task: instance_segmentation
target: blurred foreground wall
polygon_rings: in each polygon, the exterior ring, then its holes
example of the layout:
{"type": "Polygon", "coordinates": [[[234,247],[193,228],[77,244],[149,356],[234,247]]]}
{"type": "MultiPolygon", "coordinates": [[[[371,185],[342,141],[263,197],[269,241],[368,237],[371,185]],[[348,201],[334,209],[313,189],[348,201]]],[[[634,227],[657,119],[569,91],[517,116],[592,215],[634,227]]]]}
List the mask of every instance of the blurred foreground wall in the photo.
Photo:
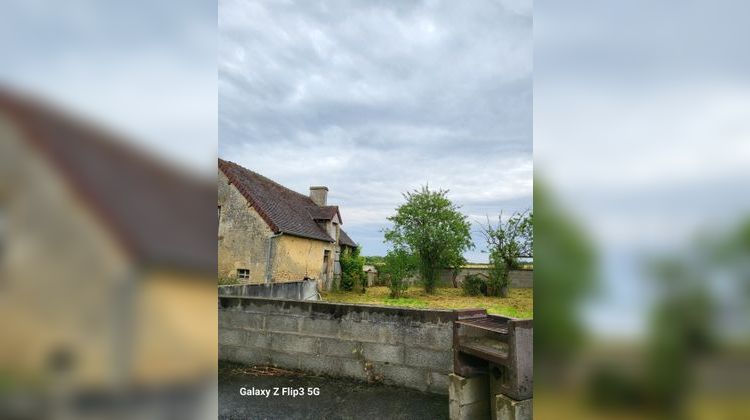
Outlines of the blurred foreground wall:
{"type": "Polygon", "coordinates": [[[200,0],[150,2],[143,0],[124,2],[80,0],[63,1],[4,1],[0,18],[0,294],[0,418],[202,418],[215,416],[216,336],[216,253],[215,172],[217,132],[216,67],[216,3],[200,0]]]}

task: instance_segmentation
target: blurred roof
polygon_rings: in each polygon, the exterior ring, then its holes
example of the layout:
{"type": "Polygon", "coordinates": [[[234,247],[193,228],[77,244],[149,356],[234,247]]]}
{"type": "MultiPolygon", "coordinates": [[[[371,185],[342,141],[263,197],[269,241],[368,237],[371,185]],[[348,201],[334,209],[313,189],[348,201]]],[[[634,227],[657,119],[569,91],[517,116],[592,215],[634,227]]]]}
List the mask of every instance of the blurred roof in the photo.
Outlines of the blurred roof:
{"type": "MultiPolygon", "coordinates": [[[[316,220],[330,220],[339,213],[338,206],[317,206],[311,198],[287,188],[257,173],[232,162],[219,159],[219,168],[227,177],[230,183],[234,185],[274,232],[281,233],[329,242],[336,242],[316,220]]],[[[357,246],[344,231],[340,230],[339,244],[351,246],[357,246]]]]}
{"type": "Polygon", "coordinates": [[[19,130],[23,139],[47,159],[83,202],[92,210],[132,256],[136,263],[216,272],[216,241],[215,184],[198,179],[127,145],[120,137],[94,126],[40,101],[0,88],[0,112],[9,117],[19,130]]]}

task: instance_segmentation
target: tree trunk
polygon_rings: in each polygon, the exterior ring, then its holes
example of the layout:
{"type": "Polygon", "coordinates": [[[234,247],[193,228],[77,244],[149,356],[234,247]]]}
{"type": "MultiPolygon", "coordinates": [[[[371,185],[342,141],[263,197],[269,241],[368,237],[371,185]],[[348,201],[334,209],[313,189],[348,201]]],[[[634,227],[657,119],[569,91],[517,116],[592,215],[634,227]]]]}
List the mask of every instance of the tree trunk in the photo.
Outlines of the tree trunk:
{"type": "Polygon", "coordinates": [[[458,288],[457,278],[458,272],[459,271],[455,270],[452,273],[452,283],[454,288],[458,288]]]}

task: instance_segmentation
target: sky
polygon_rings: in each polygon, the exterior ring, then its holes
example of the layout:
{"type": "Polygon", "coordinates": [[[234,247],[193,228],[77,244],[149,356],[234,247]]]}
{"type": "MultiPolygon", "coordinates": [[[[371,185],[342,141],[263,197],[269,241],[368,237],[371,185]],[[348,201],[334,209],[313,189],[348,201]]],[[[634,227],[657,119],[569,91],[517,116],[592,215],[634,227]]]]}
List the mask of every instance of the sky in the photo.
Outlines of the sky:
{"type": "Polygon", "coordinates": [[[544,180],[588,233],[600,258],[601,284],[585,318],[595,332],[604,335],[640,336],[646,332],[654,282],[648,271],[648,263],[663,256],[680,255],[697,243],[700,234],[719,232],[750,216],[750,195],[744,193],[750,181],[750,61],[743,42],[750,34],[746,20],[750,7],[746,2],[729,1],[652,2],[648,1],[558,2],[548,0],[535,2],[534,146],[536,178],[544,180]]]}
{"type": "Polygon", "coordinates": [[[402,193],[424,186],[449,190],[449,196],[472,221],[476,249],[465,254],[469,261],[487,261],[478,223],[496,219],[501,210],[507,214],[532,207],[532,1],[401,1],[397,2],[347,1],[310,2],[304,1],[223,1],[219,3],[218,77],[219,97],[219,156],[262,174],[298,192],[307,193],[310,185],[329,186],[329,204],[340,205],[344,229],[362,246],[364,255],[383,255],[387,249],[382,233],[396,207],[403,203],[402,193]]]}
{"type": "Polygon", "coordinates": [[[93,0],[73,0],[62,2],[38,0],[4,1],[0,22],[0,85],[31,94],[121,135],[123,140],[176,166],[201,176],[215,176],[218,137],[216,68],[217,10],[215,3],[198,0],[183,0],[108,2],[93,0]]]}

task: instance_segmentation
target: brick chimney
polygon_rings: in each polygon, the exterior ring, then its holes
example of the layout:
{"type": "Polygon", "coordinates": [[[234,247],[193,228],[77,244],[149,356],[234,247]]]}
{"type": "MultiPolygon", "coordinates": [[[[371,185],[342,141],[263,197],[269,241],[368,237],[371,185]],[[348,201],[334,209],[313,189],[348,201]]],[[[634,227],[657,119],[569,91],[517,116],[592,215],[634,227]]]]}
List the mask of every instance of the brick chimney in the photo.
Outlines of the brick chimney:
{"type": "Polygon", "coordinates": [[[314,203],[320,206],[327,206],[327,198],[328,188],[324,186],[310,186],[310,197],[314,203]]]}

